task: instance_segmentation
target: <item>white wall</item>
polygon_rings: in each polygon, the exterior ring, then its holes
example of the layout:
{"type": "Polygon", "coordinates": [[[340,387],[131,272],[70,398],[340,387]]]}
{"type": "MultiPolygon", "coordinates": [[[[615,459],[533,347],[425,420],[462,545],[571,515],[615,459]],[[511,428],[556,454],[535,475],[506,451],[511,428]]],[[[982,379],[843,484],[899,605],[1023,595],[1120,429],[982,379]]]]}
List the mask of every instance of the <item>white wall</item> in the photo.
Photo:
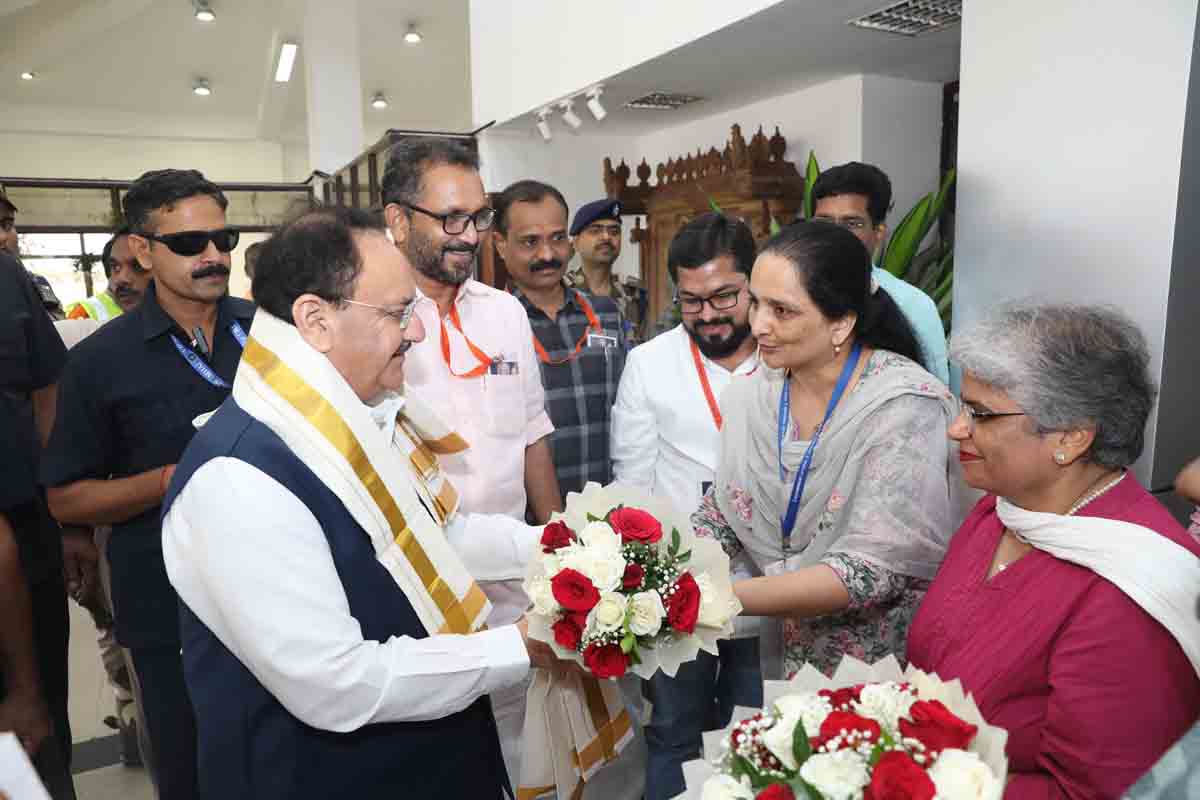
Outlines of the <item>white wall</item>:
{"type": "Polygon", "coordinates": [[[22,177],[111,179],[120,180],[135,178],[146,170],[169,167],[198,169],[213,181],[276,182],[283,180],[283,148],[277,143],[249,140],[230,141],[169,138],[143,138],[126,136],[62,135],[57,134],[0,132],[0,175],[22,177]]]}
{"type": "MultiPolygon", "coordinates": [[[[891,226],[896,226],[921,197],[937,189],[939,181],[943,91],[942,84],[906,80],[867,74],[863,78],[862,151],[860,160],[879,166],[890,177],[893,188],[893,209],[888,221],[891,226]]],[[[836,165],[837,161],[821,160],[822,167],[836,165]]]]}
{"type": "Polygon", "coordinates": [[[472,110],[476,127],[492,120],[503,122],[530,111],[550,100],[575,92],[774,5],[781,0],[743,0],[733,3],[723,0],[610,0],[602,5],[585,0],[470,0],[470,34],[472,110]]]}
{"type": "MultiPolygon", "coordinates": [[[[1161,363],[1177,204],[1186,101],[1197,9],[1195,0],[1147,0],[1134,6],[1079,0],[1008,0],[1002,3],[973,2],[963,5],[955,303],[955,326],[970,324],[1007,299],[1031,296],[1040,300],[1116,304],[1138,321],[1149,340],[1155,375],[1161,363]]],[[[1154,442],[1154,419],[1147,440],[1154,442]]],[[[1152,456],[1148,449],[1141,475],[1152,456]]]]}

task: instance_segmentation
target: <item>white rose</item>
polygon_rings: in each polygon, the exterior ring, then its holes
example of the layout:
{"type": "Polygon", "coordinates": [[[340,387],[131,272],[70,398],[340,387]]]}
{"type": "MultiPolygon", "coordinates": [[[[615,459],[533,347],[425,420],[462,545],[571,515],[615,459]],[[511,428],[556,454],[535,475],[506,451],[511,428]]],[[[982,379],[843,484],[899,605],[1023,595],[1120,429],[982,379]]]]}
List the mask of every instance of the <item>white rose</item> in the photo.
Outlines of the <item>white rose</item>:
{"type": "Polygon", "coordinates": [[[886,731],[895,733],[898,729],[898,723],[901,718],[906,717],[917,698],[912,692],[900,688],[899,684],[892,682],[885,682],[878,684],[869,684],[862,689],[859,700],[853,705],[856,713],[870,718],[880,723],[886,731]]]}
{"type": "Polygon", "coordinates": [[[550,579],[544,575],[538,575],[527,582],[526,591],[533,605],[535,613],[544,616],[556,615],[560,609],[560,605],[554,598],[550,579]]]}
{"type": "Polygon", "coordinates": [[[602,521],[594,521],[587,524],[579,534],[580,540],[584,546],[590,549],[601,550],[609,552],[620,552],[622,544],[621,538],[610,525],[602,521]]]}
{"type": "Polygon", "coordinates": [[[841,750],[831,753],[818,753],[811,756],[799,770],[800,777],[820,793],[825,800],[857,800],[861,795],[862,791],[870,782],[869,768],[865,759],[854,750],[841,750]]]}
{"type": "Polygon", "coordinates": [[[781,717],[792,720],[793,729],[797,720],[801,721],[809,738],[815,738],[827,716],[832,712],[832,705],[828,699],[814,693],[781,696],[774,704],[774,708],[781,717]]]}
{"type": "Polygon", "coordinates": [[[542,562],[545,574],[550,577],[556,575],[562,568],[560,557],[556,554],[544,554],[542,557],[542,562]]]}
{"type": "Polygon", "coordinates": [[[1001,789],[998,780],[989,767],[975,753],[956,749],[947,749],[942,751],[928,773],[935,785],[938,796],[950,800],[987,800],[1000,797],[1001,789]]]}
{"type": "Polygon", "coordinates": [[[798,767],[794,754],[793,746],[795,729],[797,718],[784,716],[776,720],[773,726],[761,734],[761,741],[773,755],[789,770],[794,770],[798,767]]]}
{"type": "Polygon", "coordinates": [[[601,595],[600,599],[588,614],[587,625],[589,633],[595,634],[611,632],[620,629],[624,622],[627,604],[626,596],[613,592],[609,592],[601,595]]]}
{"type": "Polygon", "coordinates": [[[717,774],[706,780],[702,788],[701,800],[753,800],[755,794],[748,783],[742,783],[727,775],[717,774]]]}
{"type": "Polygon", "coordinates": [[[662,621],[666,614],[660,594],[656,591],[645,591],[634,594],[630,600],[630,631],[637,636],[656,636],[660,630],[662,621]]]}
{"type": "Polygon", "coordinates": [[[694,577],[700,591],[701,597],[697,621],[699,625],[716,628],[722,628],[731,617],[732,605],[729,598],[720,593],[708,573],[703,573],[694,577]]]}
{"type": "Polygon", "coordinates": [[[596,550],[588,547],[580,547],[560,550],[561,567],[574,569],[586,576],[601,593],[614,591],[620,587],[626,564],[625,560],[619,551],[596,550]]]}

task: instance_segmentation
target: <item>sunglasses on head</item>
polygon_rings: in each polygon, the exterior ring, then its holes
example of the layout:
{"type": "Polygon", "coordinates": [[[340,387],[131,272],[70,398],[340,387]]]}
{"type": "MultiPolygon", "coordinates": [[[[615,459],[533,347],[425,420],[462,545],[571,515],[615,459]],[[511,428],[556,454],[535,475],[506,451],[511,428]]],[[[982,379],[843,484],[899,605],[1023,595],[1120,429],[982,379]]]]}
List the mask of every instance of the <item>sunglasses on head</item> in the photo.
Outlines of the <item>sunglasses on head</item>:
{"type": "Polygon", "coordinates": [[[146,239],[163,244],[175,254],[183,256],[192,256],[200,254],[206,250],[211,240],[219,252],[227,253],[236,248],[240,237],[240,231],[233,228],[223,228],[210,231],[185,231],[161,235],[146,233],[137,234],[146,239]]]}

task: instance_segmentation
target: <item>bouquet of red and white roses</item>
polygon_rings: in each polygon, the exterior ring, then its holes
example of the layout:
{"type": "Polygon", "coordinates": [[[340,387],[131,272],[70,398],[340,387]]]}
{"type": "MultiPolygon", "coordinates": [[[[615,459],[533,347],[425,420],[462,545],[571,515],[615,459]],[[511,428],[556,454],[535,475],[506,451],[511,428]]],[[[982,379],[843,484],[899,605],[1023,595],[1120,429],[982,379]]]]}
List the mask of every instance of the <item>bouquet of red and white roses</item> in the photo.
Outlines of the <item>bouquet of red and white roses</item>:
{"type": "Polygon", "coordinates": [[[647,679],[659,668],[673,676],[681,663],[695,659],[700,648],[716,655],[716,641],[732,634],[732,618],[741,610],[730,585],[728,558],[716,541],[694,537],[688,521],[663,500],[617,484],[605,488],[589,483],[582,494],[569,494],[565,511],[544,528],[540,554],[534,558],[524,587],[534,607],[530,613],[530,636],[551,644],[559,655],[580,661],[596,678],[615,678],[632,671],[647,679]]]}
{"type": "Polygon", "coordinates": [[[740,720],[721,733],[716,748],[706,740],[706,751],[715,749],[711,761],[685,764],[690,789],[686,796],[710,800],[988,800],[1000,800],[1005,783],[1004,732],[985,723],[970,697],[963,693],[957,681],[946,683],[910,667],[902,676],[893,659],[883,666],[893,679],[845,683],[847,673],[858,672],[862,678],[866,665],[846,658],[841,681],[814,680],[810,673],[793,683],[768,682],[766,695],[775,695],[758,714],[740,720]],[[797,693],[797,685],[811,687],[797,693]]]}

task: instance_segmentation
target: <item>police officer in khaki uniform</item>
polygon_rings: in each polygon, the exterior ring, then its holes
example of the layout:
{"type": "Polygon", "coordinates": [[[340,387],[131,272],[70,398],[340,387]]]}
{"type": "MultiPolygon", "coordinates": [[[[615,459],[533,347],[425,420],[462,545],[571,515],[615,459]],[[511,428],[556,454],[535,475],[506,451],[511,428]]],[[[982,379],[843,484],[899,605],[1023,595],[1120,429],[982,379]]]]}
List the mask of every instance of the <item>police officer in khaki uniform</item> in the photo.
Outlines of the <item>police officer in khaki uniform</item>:
{"type": "Polygon", "coordinates": [[[578,209],[569,231],[573,245],[580,260],[565,273],[564,280],[573,288],[585,290],[597,296],[612,297],[617,304],[625,323],[627,339],[634,343],[644,340],[646,336],[644,321],[647,303],[647,294],[637,279],[617,276],[612,268],[620,254],[622,243],[621,206],[617,200],[601,199],[587,204],[578,209]]]}

